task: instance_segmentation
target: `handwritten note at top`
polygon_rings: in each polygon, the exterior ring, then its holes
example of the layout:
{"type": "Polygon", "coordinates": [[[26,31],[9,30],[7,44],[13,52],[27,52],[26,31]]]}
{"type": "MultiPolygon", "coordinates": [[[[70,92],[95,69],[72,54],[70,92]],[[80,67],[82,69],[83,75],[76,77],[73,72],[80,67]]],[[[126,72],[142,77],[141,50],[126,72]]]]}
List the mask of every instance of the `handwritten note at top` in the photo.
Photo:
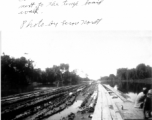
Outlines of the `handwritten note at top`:
{"type": "Polygon", "coordinates": [[[21,18],[20,29],[31,28],[35,28],[40,27],[38,28],[45,27],[49,27],[68,26],[93,25],[97,25],[101,23],[102,19],[101,15],[99,14],[101,6],[101,5],[103,2],[103,0],[40,0],[33,0],[35,1],[27,0],[19,0],[18,15],[20,15],[21,18]]]}

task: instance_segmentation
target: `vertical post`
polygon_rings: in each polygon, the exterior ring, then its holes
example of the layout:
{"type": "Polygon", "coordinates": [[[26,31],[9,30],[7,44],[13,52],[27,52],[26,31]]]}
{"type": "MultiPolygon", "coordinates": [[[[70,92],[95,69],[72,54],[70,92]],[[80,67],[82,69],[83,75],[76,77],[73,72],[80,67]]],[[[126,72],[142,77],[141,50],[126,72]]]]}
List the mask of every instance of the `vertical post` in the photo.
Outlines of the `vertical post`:
{"type": "Polygon", "coordinates": [[[128,91],[128,81],[129,83],[128,76],[128,68],[127,71],[127,93],[128,91]]]}

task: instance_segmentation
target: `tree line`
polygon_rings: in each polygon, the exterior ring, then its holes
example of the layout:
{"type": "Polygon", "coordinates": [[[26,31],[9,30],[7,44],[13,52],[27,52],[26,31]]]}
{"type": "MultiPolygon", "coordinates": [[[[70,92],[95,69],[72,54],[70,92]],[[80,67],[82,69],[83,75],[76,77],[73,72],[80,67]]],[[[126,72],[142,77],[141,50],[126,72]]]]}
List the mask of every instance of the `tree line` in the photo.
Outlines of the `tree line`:
{"type": "Polygon", "coordinates": [[[117,69],[117,71],[116,75],[112,74],[111,74],[108,76],[101,77],[100,80],[137,80],[141,79],[152,78],[152,67],[148,65],[146,65],[143,63],[140,64],[136,66],[136,68],[129,69],[127,68],[121,68],[117,69]]]}
{"type": "Polygon", "coordinates": [[[70,85],[78,84],[83,81],[87,81],[90,79],[88,78],[81,78],[78,74],[77,76],[76,70],[74,70],[70,72],[69,69],[69,64],[66,64],[62,63],[59,65],[54,65],[53,67],[49,67],[44,70],[42,70],[39,68],[34,68],[33,61],[25,58],[26,57],[15,58],[11,57],[8,55],[3,54],[1,57],[1,82],[2,90],[5,89],[9,89],[14,88],[12,89],[18,88],[22,88],[27,86],[33,83],[34,82],[43,84],[47,84],[55,86],[59,86],[70,85]]]}

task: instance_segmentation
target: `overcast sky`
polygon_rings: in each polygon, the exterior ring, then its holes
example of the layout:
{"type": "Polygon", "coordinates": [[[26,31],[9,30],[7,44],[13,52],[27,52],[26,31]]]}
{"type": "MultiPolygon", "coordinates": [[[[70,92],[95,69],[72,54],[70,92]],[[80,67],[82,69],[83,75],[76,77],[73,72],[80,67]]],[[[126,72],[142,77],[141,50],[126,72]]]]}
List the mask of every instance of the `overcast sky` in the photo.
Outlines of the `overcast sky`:
{"type": "Polygon", "coordinates": [[[36,67],[40,68],[44,70],[47,67],[51,67],[54,65],[58,65],[61,63],[68,63],[70,66],[70,70],[77,69],[79,74],[83,75],[87,73],[89,76],[89,78],[96,79],[101,78],[99,77],[111,74],[116,74],[117,68],[135,68],[138,64],[143,63],[152,66],[152,32],[146,31],[64,31],[44,32],[40,31],[34,32],[27,32],[21,31],[23,32],[4,32],[2,35],[2,52],[9,55],[13,57],[19,57],[24,56],[29,59],[29,58],[35,61],[34,63],[36,67]],[[29,54],[23,54],[27,52],[29,54]]]}

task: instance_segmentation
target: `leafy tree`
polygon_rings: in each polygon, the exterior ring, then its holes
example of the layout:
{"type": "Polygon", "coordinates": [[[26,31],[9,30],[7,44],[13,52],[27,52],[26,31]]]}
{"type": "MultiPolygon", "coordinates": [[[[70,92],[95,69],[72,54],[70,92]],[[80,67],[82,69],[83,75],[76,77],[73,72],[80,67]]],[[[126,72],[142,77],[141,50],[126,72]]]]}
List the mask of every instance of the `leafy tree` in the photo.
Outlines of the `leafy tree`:
{"type": "Polygon", "coordinates": [[[117,77],[122,80],[132,79],[133,80],[139,79],[152,78],[152,67],[151,67],[147,65],[146,67],[146,65],[142,63],[142,64],[137,65],[137,67],[135,68],[130,69],[124,68],[119,68],[117,71],[117,77]]]}
{"type": "Polygon", "coordinates": [[[138,78],[140,79],[144,79],[146,76],[146,65],[144,64],[140,64],[136,67],[138,78]]]}
{"type": "Polygon", "coordinates": [[[127,72],[127,68],[119,68],[117,71],[117,77],[121,80],[126,80],[128,76],[127,72]]]}
{"type": "Polygon", "coordinates": [[[69,65],[67,64],[62,63],[62,65],[61,63],[59,67],[60,71],[61,82],[61,86],[63,86],[64,77],[63,76],[66,71],[69,71],[69,65]]]}
{"type": "Polygon", "coordinates": [[[15,58],[13,58],[7,55],[3,54],[1,57],[2,81],[1,79],[2,86],[2,90],[17,89],[22,89],[22,88],[32,84],[34,82],[45,84],[49,84],[54,85],[55,83],[57,87],[60,86],[67,85],[78,84],[83,81],[89,80],[89,78],[88,77],[84,78],[82,78],[78,75],[77,74],[76,70],[73,70],[71,73],[69,70],[69,65],[67,64],[61,63],[59,66],[55,65],[51,68],[47,68],[43,71],[39,68],[34,68],[33,63],[34,61],[26,59],[25,57],[15,58]]]}
{"type": "Polygon", "coordinates": [[[5,87],[13,88],[20,87],[20,88],[28,85],[31,79],[32,79],[33,66],[32,62],[34,61],[26,60],[25,56],[17,59],[13,58],[9,58],[11,57],[7,55],[3,55],[2,57],[1,55],[1,63],[2,67],[1,65],[2,73],[2,85],[5,89],[5,87]]]}
{"type": "Polygon", "coordinates": [[[151,68],[148,64],[146,67],[146,77],[148,78],[152,78],[152,66],[151,68]]]}

